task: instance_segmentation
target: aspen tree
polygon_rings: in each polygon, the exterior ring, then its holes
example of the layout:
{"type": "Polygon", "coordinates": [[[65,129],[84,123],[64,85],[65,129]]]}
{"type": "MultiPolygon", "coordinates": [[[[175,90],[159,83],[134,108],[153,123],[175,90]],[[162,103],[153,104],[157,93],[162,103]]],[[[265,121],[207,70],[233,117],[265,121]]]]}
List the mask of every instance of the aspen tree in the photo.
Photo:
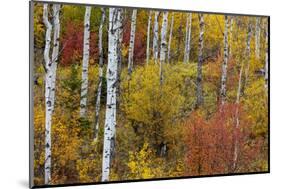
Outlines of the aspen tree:
{"type": "Polygon", "coordinates": [[[110,168],[110,164],[114,150],[116,123],[116,86],[117,80],[118,58],[118,50],[119,24],[118,15],[121,10],[118,8],[109,8],[109,19],[108,42],[108,61],[106,77],[107,79],[107,92],[105,120],[104,135],[103,153],[102,168],[102,181],[109,181],[110,168]]]}
{"type": "Polygon", "coordinates": [[[163,81],[163,64],[164,64],[166,60],[167,50],[167,39],[166,41],[167,36],[168,20],[168,11],[165,11],[163,14],[163,18],[161,30],[161,41],[160,58],[160,82],[162,85],[163,81]]]}
{"type": "Polygon", "coordinates": [[[159,40],[159,36],[158,31],[159,27],[158,24],[158,20],[160,13],[159,11],[155,11],[154,21],[153,36],[153,55],[154,61],[156,64],[158,60],[159,48],[158,42],[159,40]]]}
{"type": "Polygon", "coordinates": [[[227,73],[228,55],[229,49],[228,38],[228,34],[229,20],[228,16],[225,16],[225,21],[224,38],[224,57],[222,67],[221,85],[221,89],[220,93],[221,97],[221,101],[222,105],[225,103],[226,97],[226,89],[227,73]]]}
{"type": "Polygon", "coordinates": [[[131,21],[131,26],[130,37],[128,57],[128,74],[130,78],[131,76],[131,75],[133,67],[133,63],[134,49],[135,37],[136,23],[137,9],[134,9],[132,14],[131,21]]]}
{"type": "Polygon", "coordinates": [[[189,62],[190,52],[190,47],[191,37],[192,17],[192,13],[189,13],[186,21],[186,29],[185,44],[184,59],[184,63],[188,63],[189,62]]]}
{"type": "Polygon", "coordinates": [[[52,115],[54,111],[55,96],[56,80],[56,74],[57,64],[59,52],[59,45],[60,23],[59,17],[60,7],[59,3],[52,6],[53,12],[53,23],[51,24],[48,18],[48,4],[43,4],[43,21],[46,28],[45,42],[44,57],[46,73],[45,78],[45,161],[44,170],[45,176],[44,180],[45,184],[51,184],[51,133],[52,119],[52,115]],[[53,34],[53,44],[52,55],[50,59],[50,53],[51,37],[52,29],[54,29],[53,34]]]}
{"type": "MultiPolygon", "coordinates": [[[[238,137],[237,133],[240,126],[239,114],[239,110],[240,98],[242,93],[243,87],[242,83],[243,77],[242,78],[243,74],[244,64],[246,63],[248,67],[247,66],[247,70],[249,68],[250,50],[250,44],[252,33],[251,24],[249,20],[246,42],[245,57],[245,63],[243,60],[240,70],[239,77],[238,88],[236,98],[236,110],[235,114],[236,120],[234,132],[235,132],[234,151],[233,163],[232,168],[234,172],[237,167],[238,156],[239,150],[239,144],[238,137]]],[[[247,72],[245,72],[246,77],[245,78],[244,87],[247,77],[247,72]]]]}
{"type": "Polygon", "coordinates": [[[87,107],[88,89],[88,69],[90,50],[90,22],[91,8],[90,6],[86,6],[84,21],[84,30],[83,49],[83,54],[82,73],[82,81],[81,88],[80,107],[80,117],[85,118],[86,116],[87,107]]]}
{"type": "Polygon", "coordinates": [[[259,17],[256,18],[256,22],[255,37],[255,53],[257,58],[259,59],[260,57],[260,32],[261,28],[260,30],[261,18],[259,17]]]}
{"type": "Polygon", "coordinates": [[[146,63],[148,66],[149,61],[150,51],[150,33],[151,19],[152,11],[149,11],[148,25],[147,28],[147,41],[146,56],[146,63]]]}
{"type": "Polygon", "coordinates": [[[95,142],[98,138],[99,122],[100,105],[102,88],[103,70],[104,61],[103,58],[103,27],[105,20],[105,9],[103,8],[101,8],[102,15],[101,17],[99,29],[99,40],[98,44],[99,50],[99,73],[98,86],[96,102],[95,109],[95,125],[94,138],[95,142]]]}
{"type": "Polygon", "coordinates": [[[171,54],[170,56],[171,51],[170,53],[171,49],[171,45],[173,32],[174,18],[174,13],[172,13],[171,23],[170,27],[170,31],[168,45],[168,51],[167,56],[168,62],[170,62],[171,54]]]}
{"type": "Polygon", "coordinates": [[[265,49],[265,64],[264,68],[265,76],[265,87],[267,90],[268,86],[268,47],[269,49],[268,42],[268,28],[269,28],[268,24],[268,20],[266,20],[265,29],[265,44],[266,42],[265,49]]]}
{"type": "Polygon", "coordinates": [[[204,18],[203,14],[199,14],[199,29],[200,27],[199,36],[199,48],[198,57],[197,74],[197,85],[196,94],[197,98],[196,105],[198,107],[203,104],[203,97],[202,80],[202,74],[203,56],[203,45],[204,27],[204,18]]]}

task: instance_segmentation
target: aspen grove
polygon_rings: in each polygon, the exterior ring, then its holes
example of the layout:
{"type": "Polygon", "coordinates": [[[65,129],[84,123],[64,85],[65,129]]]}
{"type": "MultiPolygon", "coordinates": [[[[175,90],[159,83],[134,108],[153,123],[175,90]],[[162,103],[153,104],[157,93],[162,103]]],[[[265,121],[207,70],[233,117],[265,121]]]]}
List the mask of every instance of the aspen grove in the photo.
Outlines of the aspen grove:
{"type": "Polygon", "coordinates": [[[53,4],[36,2],[34,6],[34,63],[33,67],[34,127],[34,185],[48,185],[104,182],[128,180],[243,173],[260,172],[268,172],[269,132],[269,109],[268,105],[269,83],[269,26],[267,17],[257,16],[215,14],[132,8],[53,4]]]}

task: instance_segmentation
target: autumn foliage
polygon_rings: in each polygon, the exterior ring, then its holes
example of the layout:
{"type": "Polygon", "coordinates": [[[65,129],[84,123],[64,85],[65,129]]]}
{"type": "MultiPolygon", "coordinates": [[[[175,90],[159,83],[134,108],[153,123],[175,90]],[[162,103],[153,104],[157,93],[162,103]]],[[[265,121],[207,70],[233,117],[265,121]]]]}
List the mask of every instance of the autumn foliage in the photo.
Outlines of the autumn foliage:
{"type": "MultiPolygon", "coordinates": [[[[153,60],[153,34],[154,12],[151,20],[150,47],[150,59],[146,62],[148,10],[140,8],[137,13],[132,75],[128,78],[128,54],[130,35],[132,9],[126,8],[124,12],[123,41],[120,48],[121,65],[118,64],[118,82],[113,83],[119,86],[116,113],[116,130],[114,144],[114,150],[110,164],[110,181],[163,178],[257,172],[268,172],[269,126],[268,88],[266,90],[264,75],[256,72],[264,68],[266,46],[264,32],[265,25],[261,25],[260,58],[255,57],[255,45],[254,32],[251,40],[249,57],[245,58],[245,53],[248,24],[255,26],[255,17],[241,16],[237,15],[233,17],[232,35],[229,39],[230,55],[228,60],[225,104],[221,105],[221,92],[222,64],[224,60],[224,43],[223,39],[224,15],[214,14],[204,14],[205,25],[202,72],[202,89],[203,103],[198,107],[196,103],[198,76],[198,58],[199,22],[197,13],[192,12],[190,62],[183,63],[187,12],[174,12],[174,23],[170,49],[171,61],[162,65],[163,82],[160,82],[160,65],[153,60]],[[243,90],[237,103],[239,75],[243,64],[242,81],[243,90]],[[247,82],[245,82],[247,66],[249,68],[247,82]],[[237,162],[233,161],[237,150],[237,162]]],[[[100,182],[102,175],[103,145],[107,95],[108,31],[108,8],[106,8],[106,16],[103,28],[103,68],[99,69],[98,33],[101,16],[101,7],[92,7],[90,22],[90,52],[88,72],[87,115],[83,118],[79,115],[81,94],[84,24],[85,7],[76,5],[63,5],[61,11],[60,18],[61,24],[60,43],[55,90],[55,106],[52,118],[51,138],[52,138],[51,184],[66,184],[100,182]],[[99,130],[95,134],[97,92],[100,78],[102,87],[99,117],[99,130]],[[99,78],[100,70],[104,75],[99,78]],[[97,140],[92,139],[97,134],[97,140]]],[[[45,137],[45,71],[43,66],[44,60],[45,27],[42,21],[42,3],[36,3],[34,14],[34,81],[33,89],[34,105],[34,184],[44,185],[45,137]]],[[[158,19],[160,38],[162,23],[162,11],[158,19]]],[[[168,21],[169,35],[172,15],[169,11],[168,21]]],[[[262,19],[262,23],[266,24],[266,19],[262,19]]]]}
{"type": "MultiPolygon", "coordinates": [[[[62,38],[62,46],[63,50],[61,54],[61,59],[60,64],[65,65],[78,64],[82,60],[83,50],[83,36],[84,32],[83,29],[84,29],[82,24],[77,24],[73,22],[68,22],[65,29],[65,33],[62,38]]],[[[92,60],[92,62],[98,60],[98,40],[97,35],[95,32],[91,32],[90,35],[90,57],[92,60]]]]}
{"type": "Polygon", "coordinates": [[[239,126],[236,128],[237,118],[239,119],[244,116],[243,107],[238,107],[237,104],[225,104],[220,111],[216,112],[211,118],[207,119],[198,111],[193,113],[188,121],[185,122],[187,150],[186,153],[186,159],[187,169],[186,174],[191,176],[194,175],[203,175],[222,174],[238,172],[250,172],[255,170],[251,169],[251,162],[256,161],[259,157],[256,155],[261,153],[262,142],[262,138],[258,138],[255,141],[251,140],[252,133],[249,124],[246,120],[240,120],[239,126]],[[234,152],[235,145],[237,145],[238,151],[238,165],[234,166],[234,152]],[[237,117],[237,111],[239,111],[239,117],[237,117]]]}

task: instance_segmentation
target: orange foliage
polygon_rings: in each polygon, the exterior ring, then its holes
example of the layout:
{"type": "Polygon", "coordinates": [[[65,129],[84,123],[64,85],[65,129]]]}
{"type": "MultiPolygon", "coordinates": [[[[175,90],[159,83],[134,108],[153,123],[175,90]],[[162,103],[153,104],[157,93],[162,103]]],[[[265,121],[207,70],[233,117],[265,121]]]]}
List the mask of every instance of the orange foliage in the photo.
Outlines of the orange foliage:
{"type": "MultiPolygon", "coordinates": [[[[218,111],[207,121],[198,111],[193,113],[185,124],[186,130],[186,140],[187,146],[186,157],[187,175],[191,176],[198,175],[227,174],[228,173],[238,172],[254,171],[256,170],[250,170],[250,164],[254,162],[257,159],[256,154],[258,154],[261,149],[262,141],[259,139],[251,140],[251,134],[248,123],[244,120],[240,120],[239,129],[235,129],[236,121],[236,113],[237,104],[225,104],[222,111],[218,111]],[[235,139],[238,143],[238,158],[236,170],[233,170],[234,149],[235,139]]],[[[240,107],[240,117],[243,113],[242,108],[240,107]]]]}

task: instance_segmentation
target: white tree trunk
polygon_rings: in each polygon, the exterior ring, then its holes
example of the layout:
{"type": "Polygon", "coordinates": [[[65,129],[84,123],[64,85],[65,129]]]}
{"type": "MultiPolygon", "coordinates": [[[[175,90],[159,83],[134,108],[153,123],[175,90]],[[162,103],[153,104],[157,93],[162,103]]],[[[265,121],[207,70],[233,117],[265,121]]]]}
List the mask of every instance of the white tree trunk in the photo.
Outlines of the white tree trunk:
{"type": "Polygon", "coordinates": [[[104,65],[103,58],[103,25],[105,21],[105,10],[106,9],[102,8],[101,9],[102,14],[99,29],[99,40],[98,44],[99,50],[99,74],[98,87],[96,100],[95,111],[95,126],[94,137],[94,141],[97,141],[98,137],[99,124],[99,120],[100,104],[102,88],[103,70],[103,63],[104,65]]]}
{"type": "Polygon", "coordinates": [[[52,8],[53,10],[54,19],[53,20],[54,29],[53,36],[53,44],[52,61],[52,66],[51,66],[53,71],[52,84],[51,97],[53,102],[52,105],[52,112],[54,111],[55,95],[56,77],[57,64],[59,53],[59,47],[60,29],[60,21],[59,17],[60,9],[60,5],[58,4],[54,4],[52,8]]]}
{"type": "Polygon", "coordinates": [[[150,33],[151,19],[152,11],[149,11],[148,25],[147,28],[147,41],[146,56],[146,63],[148,66],[149,61],[150,51],[150,33]]]}
{"type": "Polygon", "coordinates": [[[130,78],[132,71],[133,67],[133,63],[134,47],[135,37],[136,23],[137,9],[134,9],[132,14],[131,23],[130,40],[129,44],[128,61],[128,74],[130,78]]]}
{"type": "Polygon", "coordinates": [[[160,82],[162,85],[163,81],[163,64],[165,63],[167,52],[167,36],[168,20],[168,11],[165,11],[163,14],[163,18],[161,32],[161,41],[160,58],[160,82]]]}
{"type": "Polygon", "coordinates": [[[51,183],[51,135],[52,115],[54,110],[55,96],[55,88],[56,74],[57,64],[59,49],[59,44],[60,24],[59,19],[60,5],[58,4],[53,5],[53,13],[54,17],[53,22],[54,27],[53,38],[53,46],[54,44],[51,60],[50,57],[50,53],[51,35],[53,26],[48,19],[48,5],[44,3],[43,8],[43,21],[45,25],[46,29],[45,43],[44,56],[46,75],[45,76],[45,162],[44,169],[45,177],[44,181],[46,185],[51,183]]]}
{"type": "Polygon", "coordinates": [[[262,18],[258,17],[256,19],[256,29],[255,33],[256,31],[255,36],[255,50],[256,56],[259,60],[260,56],[260,29],[261,19],[262,18]]]}
{"type": "Polygon", "coordinates": [[[44,171],[45,169],[45,184],[49,184],[51,180],[51,119],[52,115],[51,102],[51,83],[52,73],[50,69],[51,69],[51,63],[49,55],[50,51],[51,35],[52,30],[52,26],[48,19],[48,4],[44,4],[43,7],[43,21],[45,25],[46,28],[45,41],[44,58],[46,71],[45,80],[45,163],[44,167],[45,165],[44,171]]]}
{"type": "Polygon", "coordinates": [[[184,60],[184,63],[188,63],[189,61],[190,53],[190,49],[191,35],[192,19],[192,13],[189,13],[189,16],[187,17],[186,24],[186,29],[185,44],[184,60]]]}
{"type": "Polygon", "coordinates": [[[232,46],[234,41],[233,34],[233,29],[234,21],[235,21],[233,16],[229,16],[229,20],[230,24],[229,29],[230,27],[229,32],[229,39],[228,52],[229,60],[232,56],[232,46]]]}
{"type": "MultiPolygon", "coordinates": [[[[236,101],[236,113],[235,111],[236,122],[234,132],[235,132],[234,139],[235,140],[234,145],[234,152],[233,163],[232,167],[233,171],[235,171],[237,167],[238,156],[239,150],[239,146],[238,135],[237,135],[240,123],[239,120],[239,111],[240,97],[243,89],[242,82],[243,77],[242,79],[244,63],[243,61],[240,70],[238,86],[236,101]]],[[[249,67],[250,51],[250,44],[252,32],[251,25],[249,21],[247,36],[246,43],[245,57],[247,66],[249,67]]],[[[247,77],[247,71],[245,74],[246,76],[244,84],[244,88],[245,86],[245,85],[247,77]]]]}
{"type": "Polygon", "coordinates": [[[199,36],[199,48],[198,57],[197,74],[197,85],[196,94],[197,98],[196,105],[198,107],[202,105],[203,103],[203,97],[202,80],[202,74],[203,56],[203,46],[204,28],[204,18],[203,14],[199,14],[199,29],[200,27],[199,36]]]}
{"type": "Polygon", "coordinates": [[[187,51],[187,57],[186,61],[189,62],[190,55],[191,43],[191,37],[192,23],[192,13],[190,13],[189,16],[189,29],[188,36],[187,51]]]}
{"type": "Polygon", "coordinates": [[[221,83],[221,92],[220,90],[221,96],[221,104],[223,105],[225,103],[226,97],[226,89],[227,73],[228,56],[228,33],[229,21],[228,16],[225,16],[225,22],[224,39],[224,58],[222,66],[222,70],[221,83]]]}
{"type": "Polygon", "coordinates": [[[122,51],[123,33],[123,27],[124,25],[123,20],[125,12],[125,10],[124,9],[120,9],[122,10],[118,12],[118,26],[119,30],[118,35],[118,50],[117,48],[118,54],[118,67],[117,76],[116,93],[117,109],[117,111],[120,104],[120,95],[121,89],[120,85],[121,81],[122,61],[122,51]]]}
{"type": "Polygon", "coordinates": [[[236,105],[235,118],[236,120],[234,132],[234,149],[233,166],[232,164],[233,173],[236,170],[237,164],[238,155],[239,145],[237,133],[238,131],[240,122],[239,121],[239,108],[241,92],[242,82],[242,77],[244,64],[243,61],[240,69],[239,78],[237,94],[236,99],[236,105]]]}
{"type": "Polygon", "coordinates": [[[153,54],[154,62],[157,63],[158,61],[159,47],[158,43],[159,39],[158,29],[159,30],[158,22],[158,18],[160,13],[159,11],[155,11],[154,21],[153,36],[153,54]]]}
{"type": "Polygon", "coordinates": [[[109,8],[109,19],[108,42],[108,55],[107,80],[107,91],[106,114],[105,118],[104,137],[103,153],[102,176],[102,181],[109,181],[110,163],[112,155],[114,148],[115,135],[116,119],[116,90],[118,59],[118,38],[119,34],[118,13],[121,10],[117,8],[109,8]]]}
{"type": "Polygon", "coordinates": [[[268,26],[269,28],[268,24],[268,20],[266,20],[265,29],[265,39],[266,43],[265,48],[265,67],[264,65],[265,69],[264,67],[265,75],[265,87],[267,90],[268,86],[268,47],[269,49],[268,42],[268,26]]]}
{"type": "Polygon", "coordinates": [[[80,107],[80,117],[86,118],[87,105],[88,87],[88,68],[90,49],[90,22],[91,8],[90,6],[86,6],[84,21],[84,33],[83,50],[83,54],[82,73],[82,81],[81,88],[80,107]]]}
{"type": "Polygon", "coordinates": [[[247,84],[249,75],[250,67],[250,60],[248,58],[250,57],[251,49],[251,43],[252,31],[251,20],[249,20],[248,26],[248,30],[246,45],[246,49],[245,56],[247,60],[247,66],[245,72],[245,78],[244,85],[242,89],[243,93],[247,84]]]}
{"type": "Polygon", "coordinates": [[[174,13],[173,11],[172,15],[170,29],[169,39],[168,44],[168,52],[167,56],[168,62],[170,62],[171,54],[170,56],[171,50],[171,45],[173,32],[174,18],[174,13]]]}

